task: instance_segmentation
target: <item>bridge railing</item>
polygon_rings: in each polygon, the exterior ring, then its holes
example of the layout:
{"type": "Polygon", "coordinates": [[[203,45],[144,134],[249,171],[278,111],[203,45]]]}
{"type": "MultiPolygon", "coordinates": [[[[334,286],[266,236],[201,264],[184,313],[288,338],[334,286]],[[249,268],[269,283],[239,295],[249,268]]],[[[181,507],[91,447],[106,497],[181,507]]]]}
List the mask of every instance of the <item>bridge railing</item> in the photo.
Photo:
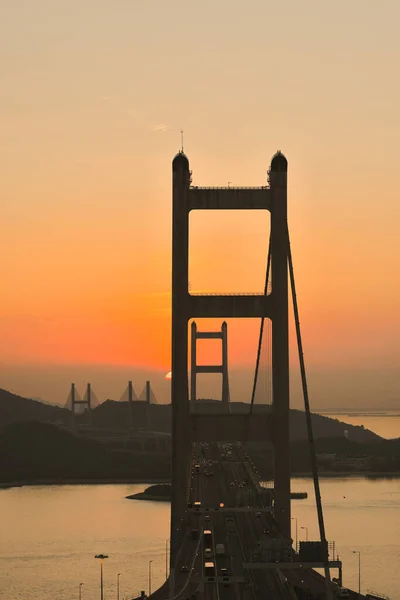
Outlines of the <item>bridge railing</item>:
{"type": "Polygon", "coordinates": [[[234,191],[249,190],[268,190],[270,186],[232,186],[228,185],[230,186],[190,186],[191,191],[192,190],[230,190],[234,191]]]}

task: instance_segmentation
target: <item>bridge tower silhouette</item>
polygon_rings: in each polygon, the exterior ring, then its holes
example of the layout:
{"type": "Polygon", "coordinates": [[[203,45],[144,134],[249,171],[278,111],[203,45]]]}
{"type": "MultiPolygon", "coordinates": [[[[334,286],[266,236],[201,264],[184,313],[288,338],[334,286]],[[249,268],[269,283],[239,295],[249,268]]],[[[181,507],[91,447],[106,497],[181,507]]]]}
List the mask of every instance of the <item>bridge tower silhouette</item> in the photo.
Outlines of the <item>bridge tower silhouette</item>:
{"type": "Polygon", "coordinates": [[[78,410],[82,407],[88,411],[89,423],[91,425],[91,411],[93,407],[98,405],[98,401],[96,395],[94,394],[90,383],[88,383],[84,396],[81,398],[76,389],[75,383],[71,383],[71,388],[65,405],[71,412],[71,424],[74,428],[76,424],[76,414],[82,414],[82,412],[78,410]]]}
{"type": "Polygon", "coordinates": [[[222,408],[223,412],[229,412],[230,404],[229,381],[228,374],[227,323],[224,321],[221,326],[221,331],[203,332],[198,331],[196,322],[194,320],[191,325],[191,394],[190,398],[192,411],[196,412],[197,388],[197,374],[221,373],[222,377],[222,408]],[[222,343],[222,365],[197,365],[197,339],[221,339],[222,343]]]}
{"type": "Polygon", "coordinates": [[[171,388],[173,448],[173,481],[171,515],[171,565],[180,542],[190,470],[191,443],[198,441],[220,441],[271,440],[274,450],[274,481],[275,519],[283,536],[291,537],[290,493],[289,434],[289,359],[288,336],[288,239],[287,216],[287,159],[279,152],[273,157],[269,173],[269,186],[254,188],[203,188],[191,186],[191,175],[188,158],[181,152],[175,156],[172,164],[173,187],[172,296],[172,384],[171,388]],[[230,414],[210,415],[191,412],[188,394],[188,323],[190,319],[201,318],[269,318],[272,322],[272,367],[273,389],[272,414],[230,414]],[[269,294],[251,295],[197,295],[189,292],[188,266],[189,213],[193,210],[269,210],[271,215],[270,247],[272,263],[272,290],[269,294]]]}

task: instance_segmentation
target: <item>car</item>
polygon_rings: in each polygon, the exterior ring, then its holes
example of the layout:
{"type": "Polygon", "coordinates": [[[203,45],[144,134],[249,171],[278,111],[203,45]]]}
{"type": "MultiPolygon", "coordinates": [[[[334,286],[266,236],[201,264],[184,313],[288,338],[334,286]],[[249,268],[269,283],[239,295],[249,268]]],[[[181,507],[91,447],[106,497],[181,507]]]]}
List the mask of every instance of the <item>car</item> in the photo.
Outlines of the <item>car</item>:
{"type": "Polygon", "coordinates": [[[223,576],[227,576],[229,574],[228,569],[229,568],[223,567],[220,570],[220,575],[223,576]]]}
{"type": "Polygon", "coordinates": [[[231,486],[229,487],[235,487],[235,484],[232,480],[229,485],[231,486]]]}
{"type": "Polygon", "coordinates": [[[210,516],[209,515],[205,515],[204,520],[206,521],[210,521],[210,516]]]}
{"type": "Polygon", "coordinates": [[[263,533],[265,534],[269,534],[271,533],[269,529],[265,528],[264,527],[263,533]]]}
{"type": "Polygon", "coordinates": [[[187,573],[189,570],[188,566],[184,565],[183,567],[182,565],[181,572],[183,573],[187,573]]]}
{"type": "Polygon", "coordinates": [[[261,518],[262,516],[261,512],[257,512],[256,514],[256,518],[261,518]]]}

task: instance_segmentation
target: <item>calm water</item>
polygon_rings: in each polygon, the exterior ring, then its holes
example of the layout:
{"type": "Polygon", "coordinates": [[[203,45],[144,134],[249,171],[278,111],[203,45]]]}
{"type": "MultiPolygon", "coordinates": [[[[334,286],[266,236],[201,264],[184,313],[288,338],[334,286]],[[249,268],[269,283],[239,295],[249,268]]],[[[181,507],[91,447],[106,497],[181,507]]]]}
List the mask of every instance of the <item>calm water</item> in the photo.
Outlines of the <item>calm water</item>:
{"type": "MultiPolygon", "coordinates": [[[[96,486],[82,486],[26,487],[0,491],[1,530],[0,535],[0,598],[10,600],[77,600],[79,582],[84,582],[82,600],[99,600],[99,563],[93,558],[95,553],[108,553],[110,558],[105,561],[105,600],[114,600],[116,596],[116,575],[121,572],[121,600],[129,594],[148,587],[148,561],[153,559],[152,568],[153,589],[163,582],[165,574],[165,541],[168,537],[169,504],[126,500],[124,496],[144,489],[145,485],[100,485],[96,486]]],[[[358,575],[358,557],[352,553],[353,548],[361,550],[362,566],[362,590],[376,589],[391,596],[391,600],[400,599],[400,479],[371,481],[357,478],[321,480],[328,538],[335,539],[337,549],[344,563],[344,584],[357,587],[358,575]]],[[[298,520],[299,539],[304,538],[301,526],[308,527],[310,540],[317,536],[317,523],[312,499],[292,501],[293,514],[298,520]]],[[[306,479],[295,479],[292,483],[292,490],[312,492],[312,483],[306,479]]]]}
{"type": "Polygon", "coordinates": [[[372,413],[374,412],[361,414],[361,413],[354,414],[344,413],[320,413],[349,424],[358,426],[362,425],[366,428],[383,437],[388,439],[400,437],[400,412],[388,411],[382,414],[372,413]]]}

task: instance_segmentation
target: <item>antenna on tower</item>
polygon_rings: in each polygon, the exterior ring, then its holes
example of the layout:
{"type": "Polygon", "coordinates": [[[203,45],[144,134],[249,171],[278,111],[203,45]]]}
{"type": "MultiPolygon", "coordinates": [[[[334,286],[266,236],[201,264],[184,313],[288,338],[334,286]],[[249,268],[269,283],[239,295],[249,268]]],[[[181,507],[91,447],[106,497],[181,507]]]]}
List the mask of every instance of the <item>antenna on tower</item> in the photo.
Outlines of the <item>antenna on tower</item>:
{"type": "Polygon", "coordinates": [[[184,151],[183,138],[183,130],[181,130],[181,153],[185,152],[184,151]]]}

